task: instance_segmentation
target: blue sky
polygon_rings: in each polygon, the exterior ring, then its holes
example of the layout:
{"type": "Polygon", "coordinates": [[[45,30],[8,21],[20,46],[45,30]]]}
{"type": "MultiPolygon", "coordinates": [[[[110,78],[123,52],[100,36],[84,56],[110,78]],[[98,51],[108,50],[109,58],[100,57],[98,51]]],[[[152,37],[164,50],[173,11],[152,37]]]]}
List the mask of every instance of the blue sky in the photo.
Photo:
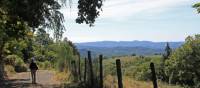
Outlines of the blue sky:
{"type": "Polygon", "coordinates": [[[192,6],[195,2],[200,2],[199,0],[105,0],[103,10],[100,14],[100,16],[95,23],[95,27],[90,27],[85,24],[76,24],[75,19],[77,16],[76,2],[74,1],[71,9],[67,8],[61,9],[64,14],[66,22],[65,21],[66,27],[66,31],[63,36],[74,42],[80,42],[103,41],[128,41],[137,40],[144,41],[142,40],[148,41],[152,41],[157,42],[162,41],[166,42],[167,41],[183,41],[188,35],[192,35],[200,33],[199,24],[200,26],[200,16],[192,6]]]}

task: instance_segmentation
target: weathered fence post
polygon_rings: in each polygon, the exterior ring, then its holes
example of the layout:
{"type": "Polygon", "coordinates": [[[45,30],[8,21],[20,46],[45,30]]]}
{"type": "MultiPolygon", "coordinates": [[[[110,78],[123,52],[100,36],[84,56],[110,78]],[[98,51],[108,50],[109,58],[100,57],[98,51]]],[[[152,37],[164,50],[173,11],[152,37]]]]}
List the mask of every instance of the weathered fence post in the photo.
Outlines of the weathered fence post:
{"type": "Polygon", "coordinates": [[[72,73],[74,77],[74,81],[77,82],[77,78],[78,80],[77,75],[78,75],[77,72],[76,62],[73,60],[72,62],[71,60],[72,69],[72,73]]]}
{"type": "Polygon", "coordinates": [[[74,76],[75,69],[74,71],[74,63],[75,63],[73,59],[71,62],[71,69],[74,76]]]}
{"type": "Polygon", "coordinates": [[[87,71],[87,58],[85,58],[85,62],[84,65],[85,63],[84,70],[84,82],[86,83],[87,71]]]}
{"type": "Polygon", "coordinates": [[[103,88],[103,67],[102,63],[103,59],[103,55],[100,55],[99,58],[100,71],[100,88],[103,88]]]}
{"type": "Polygon", "coordinates": [[[78,81],[78,77],[77,66],[77,62],[75,60],[74,63],[75,75],[76,76],[75,79],[76,83],[78,81]]]}
{"type": "Polygon", "coordinates": [[[152,80],[154,88],[158,88],[157,84],[157,80],[155,70],[154,63],[150,63],[150,66],[152,74],[152,80]]]}
{"type": "Polygon", "coordinates": [[[90,83],[91,87],[92,88],[94,87],[94,79],[93,68],[91,56],[91,52],[89,51],[88,50],[88,55],[89,67],[90,75],[90,79],[91,83],[90,81],[91,85],[90,83]]]}
{"type": "Polygon", "coordinates": [[[121,67],[121,63],[120,59],[117,59],[116,62],[117,71],[118,81],[118,88],[123,88],[122,77],[121,67]]]}
{"type": "Polygon", "coordinates": [[[78,71],[79,77],[79,81],[81,81],[81,76],[82,78],[81,73],[81,66],[79,65],[81,65],[80,61],[81,63],[80,56],[79,54],[78,59],[79,59],[78,64],[78,71]]]}

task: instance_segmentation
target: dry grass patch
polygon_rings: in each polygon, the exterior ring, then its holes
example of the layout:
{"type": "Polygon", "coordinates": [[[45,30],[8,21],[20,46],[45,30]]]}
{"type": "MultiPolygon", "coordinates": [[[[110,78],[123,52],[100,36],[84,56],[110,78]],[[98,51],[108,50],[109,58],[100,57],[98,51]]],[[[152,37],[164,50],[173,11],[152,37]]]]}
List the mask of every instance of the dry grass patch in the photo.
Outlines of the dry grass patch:
{"type": "Polygon", "coordinates": [[[66,71],[62,72],[55,72],[55,76],[52,78],[54,79],[61,82],[69,82],[70,80],[70,72],[69,71],[66,71]]]}
{"type": "Polygon", "coordinates": [[[8,77],[11,76],[16,73],[14,67],[10,65],[5,65],[5,72],[8,77]]]}
{"type": "MultiPolygon", "coordinates": [[[[144,81],[139,81],[132,79],[134,78],[127,77],[123,77],[123,84],[124,88],[153,88],[152,82],[144,81]]],[[[104,86],[104,88],[118,88],[117,79],[117,78],[110,75],[109,75],[105,77],[104,86]]],[[[179,86],[171,86],[167,84],[159,82],[158,83],[158,87],[161,88],[183,88],[179,86]]]]}

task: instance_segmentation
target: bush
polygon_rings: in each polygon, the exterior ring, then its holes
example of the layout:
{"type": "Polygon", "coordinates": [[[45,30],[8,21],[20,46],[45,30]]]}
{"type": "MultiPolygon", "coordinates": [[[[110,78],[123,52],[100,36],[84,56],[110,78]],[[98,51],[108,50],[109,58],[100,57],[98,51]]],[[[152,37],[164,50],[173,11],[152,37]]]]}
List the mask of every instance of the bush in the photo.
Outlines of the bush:
{"type": "Polygon", "coordinates": [[[26,72],[27,70],[27,69],[26,65],[22,59],[18,58],[16,58],[15,61],[15,66],[14,67],[16,72],[26,72]]]}
{"type": "Polygon", "coordinates": [[[20,59],[21,58],[16,55],[8,55],[4,61],[6,65],[10,65],[15,66],[16,59],[20,59]]]}
{"type": "Polygon", "coordinates": [[[16,65],[15,67],[15,71],[18,72],[26,72],[27,71],[27,67],[25,65],[21,65],[20,67],[20,65],[16,65]]]}
{"type": "Polygon", "coordinates": [[[145,64],[141,64],[141,65],[136,67],[136,69],[134,73],[135,73],[135,78],[138,80],[151,80],[151,70],[149,68],[149,63],[143,63],[145,64]]]}
{"type": "Polygon", "coordinates": [[[9,65],[13,66],[15,71],[18,72],[23,72],[27,71],[27,68],[25,63],[24,62],[19,56],[15,55],[8,55],[4,61],[7,65],[9,65]]]}
{"type": "MultiPolygon", "coordinates": [[[[122,57],[118,58],[121,59],[122,70],[123,76],[126,76],[134,78],[134,79],[146,81],[147,80],[151,80],[151,76],[150,63],[153,62],[154,62],[155,66],[156,73],[158,76],[158,73],[161,69],[160,62],[161,64],[161,56],[148,56],[141,58],[139,55],[138,57],[134,56],[129,56],[131,57],[122,57]]],[[[115,60],[117,59],[107,59],[109,60],[104,60],[104,67],[105,75],[116,75],[116,65],[115,60]]]]}
{"type": "Polygon", "coordinates": [[[197,68],[200,68],[200,35],[195,35],[197,36],[193,37],[190,36],[186,39],[185,44],[184,44],[179,48],[174,51],[168,60],[165,61],[165,72],[170,79],[169,81],[172,83],[176,84],[177,83],[184,85],[187,85],[191,87],[198,88],[199,88],[200,78],[200,70],[197,68]]]}
{"type": "Polygon", "coordinates": [[[44,63],[44,67],[42,68],[47,69],[52,67],[50,65],[52,64],[48,61],[45,61],[44,63]]]}
{"type": "Polygon", "coordinates": [[[16,72],[15,71],[15,70],[13,66],[9,65],[5,65],[5,71],[8,76],[16,72]]]}
{"type": "Polygon", "coordinates": [[[37,61],[36,63],[39,69],[45,69],[43,70],[50,69],[51,69],[51,65],[50,61],[47,61],[47,60],[43,62],[37,61]]]}

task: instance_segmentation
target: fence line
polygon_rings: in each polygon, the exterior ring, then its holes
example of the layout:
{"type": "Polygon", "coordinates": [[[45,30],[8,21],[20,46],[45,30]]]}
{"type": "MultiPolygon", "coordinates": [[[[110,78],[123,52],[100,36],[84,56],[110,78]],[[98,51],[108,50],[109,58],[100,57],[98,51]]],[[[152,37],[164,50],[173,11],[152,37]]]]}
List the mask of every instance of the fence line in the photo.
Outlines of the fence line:
{"type": "MultiPolygon", "coordinates": [[[[83,77],[84,83],[88,86],[90,87],[88,88],[102,88],[104,87],[103,82],[103,78],[104,80],[103,75],[103,55],[99,55],[99,80],[98,77],[95,81],[94,77],[93,68],[93,64],[91,56],[91,52],[89,50],[88,53],[88,58],[85,58],[84,69],[84,76],[83,74],[84,79],[83,77]],[[89,82],[89,86],[88,84],[89,82]],[[95,83],[96,82],[98,83],[95,83]],[[97,85],[94,85],[95,84],[97,85]]],[[[121,63],[120,59],[117,59],[116,62],[117,75],[118,81],[118,88],[123,88],[122,72],[121,63]]],[[[155,70],[154,63],[150,63],[150,66],[152,77],[153,88],[158,88],[156,74],[155,70]]],[[[79,62],[79,66],[78,73],[81,80],[80,63],[80,59],[79,62]]],[[[75,68],[76,68],[76,66],[72,66],[75,68]]],[[[73,63],[75,63],[74,61],[73,63]]]]}

